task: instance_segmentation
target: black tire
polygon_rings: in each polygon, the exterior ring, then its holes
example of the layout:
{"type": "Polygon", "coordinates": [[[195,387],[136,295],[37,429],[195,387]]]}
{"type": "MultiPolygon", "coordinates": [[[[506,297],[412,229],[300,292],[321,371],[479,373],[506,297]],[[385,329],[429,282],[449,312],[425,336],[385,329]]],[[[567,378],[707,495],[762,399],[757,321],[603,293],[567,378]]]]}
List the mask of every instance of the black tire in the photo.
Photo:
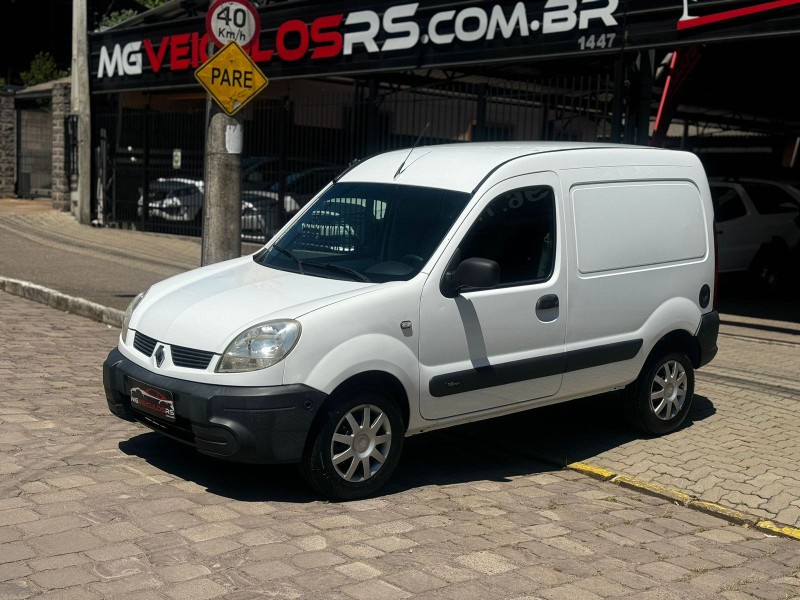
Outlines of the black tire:
{"type": "Polygon", "coordinates": [[[637,429],[649,435],[662,435],[677,430],[684,422],[690,410],[694,392],[694,367],[686,355],[678,351],[662,355],[657,355],[648,361],[637,379],[625,389],[623,394],[626,419],[637,429]]]}
{"type": "Polygon", "coordinates": [[[333,403],[311,432],[300,465],[300,471],[304,479],[318,492],[331,501],[345,501],[369,497],[385,484],[398,464],[402,450],[405,429],[400,410],[391,398],[377,390],[357,390],[343,396],[333,403]],[[364,428],[367,415],[371,427],[364,428]]]}

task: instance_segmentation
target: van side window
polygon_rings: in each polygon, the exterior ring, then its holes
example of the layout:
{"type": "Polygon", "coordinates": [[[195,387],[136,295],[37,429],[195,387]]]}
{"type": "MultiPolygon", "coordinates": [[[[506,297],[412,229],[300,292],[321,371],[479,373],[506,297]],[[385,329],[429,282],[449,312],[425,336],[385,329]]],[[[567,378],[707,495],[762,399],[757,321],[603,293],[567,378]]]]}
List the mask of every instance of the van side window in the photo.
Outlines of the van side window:
{"type": "Polygon", "coordinates": [[[533,186],[509,191],[493,199],[476,220],[460,245],[461,254],[460,259],[479,257],[494,260],[500,265],[500,286],[537,282],[547,280],[552,275],[555,258],[555,203],[553,189],[548,186],[533,186]]]}

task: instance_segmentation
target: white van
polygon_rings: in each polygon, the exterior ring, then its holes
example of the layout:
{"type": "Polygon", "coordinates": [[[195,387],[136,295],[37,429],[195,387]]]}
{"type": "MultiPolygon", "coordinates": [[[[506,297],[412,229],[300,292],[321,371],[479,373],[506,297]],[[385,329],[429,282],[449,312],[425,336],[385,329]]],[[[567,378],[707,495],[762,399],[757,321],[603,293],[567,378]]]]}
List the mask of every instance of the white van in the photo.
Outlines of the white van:
{"type": "Polygon", "coordinates": [[[609,144],[543,143],[457,143],[384,153],[355,164],[325,188],[257,253],[203,267],[162,281],[134,299],[126,313],[119,343],[104,362],[104,384],[110,410],[121,418],[138,421],[205,454],[234,461],[299,464],[303,476],[321,494],[336,501],[374,494],[397,467],[405,436],[619,389],[629,421],[648,434],[665,434],[678,428],[687,416],[693,396],[694,372],[715,356],[719,320],[715,304],[715,256],[712,206],[707,179],[697,157],[687,152],[609,144]]]}

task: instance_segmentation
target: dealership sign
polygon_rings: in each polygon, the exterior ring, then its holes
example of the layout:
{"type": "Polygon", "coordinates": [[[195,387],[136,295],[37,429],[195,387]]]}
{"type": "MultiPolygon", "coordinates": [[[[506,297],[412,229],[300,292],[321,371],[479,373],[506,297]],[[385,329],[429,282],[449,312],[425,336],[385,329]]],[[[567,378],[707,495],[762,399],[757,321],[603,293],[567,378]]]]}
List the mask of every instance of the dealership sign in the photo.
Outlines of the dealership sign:
{"type": "Polygon", "coordinates": [[[678,45],[726,34],[720,27],[688,27],[687,18],[704,18],[705,6],[719,14],[729,5],[748,19],[746,31],[749,35],[759,31],[774,32],[776,19],[796,26],[798,0],[780,0],[765,3],[761,0],[693,1],[687,9],[687,0],[581,0],[495,1],[445,1],[402,3],[360,3],[359,10],[337,11],[329,3],[305,4],[304,16],[312,10],[318,13],[300,17],[293,3],[244,12],[233,10],[245,2],[217,0],[215,14],[111,31],[91,35],[92,90],[96,92],[196,85],[192,72],[208,61],[210,46],[243,37],[248,55],[272,79],[437,67],[542,58],[618,53],[624,49],[678,45]],[[205,27],[210,17],[217,26],[211,37],[205,27]],[[253,32],[256,21],[260,32],[253,32]]]}

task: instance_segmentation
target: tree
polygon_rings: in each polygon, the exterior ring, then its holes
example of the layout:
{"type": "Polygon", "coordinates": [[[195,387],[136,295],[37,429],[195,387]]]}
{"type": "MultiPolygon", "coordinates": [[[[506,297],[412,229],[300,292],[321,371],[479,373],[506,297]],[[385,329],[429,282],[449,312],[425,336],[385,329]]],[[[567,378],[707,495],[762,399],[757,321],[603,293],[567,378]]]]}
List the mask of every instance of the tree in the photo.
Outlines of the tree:
{"type": "MultiPolygon", "coordinates": [[[[139,11],[132,9],[124,9],[111,12],[102,16],[100,23],[100,28],[110,28],[131,18],[137,15],[139,11]]],[[[148,10],[161,5],[169,0],[139,0],[138,3],[146,9],[148,10]]]]}
{"type": "Polygon", "coordinates": [[[70,72],[58,68],[54,58],[49,52],[38,52],[31,62],[29,70],[21,72],[20,76],[25,86],[31,86],[47,82],[67,76],[70,72]]]}
{"type": "Polygon", "coordinates": [[[124,9],[119,11],[115,11],[103,16],[100,22],[100,28],[110,28],[131,18],[138,14],[135,10],[129,9],[124,9]]]}

